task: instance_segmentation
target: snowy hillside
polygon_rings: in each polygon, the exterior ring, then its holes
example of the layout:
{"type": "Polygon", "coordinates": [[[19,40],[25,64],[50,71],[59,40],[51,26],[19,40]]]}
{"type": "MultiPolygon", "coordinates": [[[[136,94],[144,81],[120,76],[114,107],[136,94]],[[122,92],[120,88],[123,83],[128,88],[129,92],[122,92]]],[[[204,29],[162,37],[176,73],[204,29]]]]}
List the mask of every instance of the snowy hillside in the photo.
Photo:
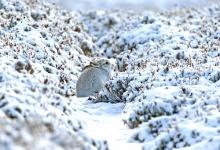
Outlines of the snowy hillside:
{"type": "Polygon", "coordinates": [[[0,0],[0,112],[0,150],[52,150],[94,149],[105,150],[120,150],[124,149],[139,150],[168,150],[172,149],[209,150],[220,150],[220,49],[220,5],[215,4],[194,8],[184,8],[167,12],[115,10],[100,10],[88,11],[66,10],[52,3],[48,3],[42,0],[0,0]],[[116,63],[113,77],[106,83],[105,87],[95,99],[87,98],[77,98],[75,95],[77,79],[85,66],[89,64],[93,57],[105,57],[112,58],[116,63]]]}
{"type": "Polygon", "coordinates": [[[88,10],[107,9],[120,9],[129,10],[142,11],[147,9],[150,10],[157,10],[155,11],[162,10],[168,10],[177,9],[185,7],[199,7],[212,4],[214,2],[220,2],[219,0],[135,0],[122,0],[124,1],[118,0],[49,0],[55,2],[56,2],[62,6],[69,9],[86,11],[88,10]]]}

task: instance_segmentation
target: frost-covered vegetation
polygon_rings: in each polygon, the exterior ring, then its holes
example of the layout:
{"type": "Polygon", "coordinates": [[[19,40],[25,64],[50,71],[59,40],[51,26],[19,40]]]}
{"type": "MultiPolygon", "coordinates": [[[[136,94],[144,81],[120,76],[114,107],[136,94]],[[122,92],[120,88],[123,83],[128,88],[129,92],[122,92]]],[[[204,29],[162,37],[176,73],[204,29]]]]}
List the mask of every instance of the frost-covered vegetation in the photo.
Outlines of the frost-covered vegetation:
{"type": "Polygon", "coordinates": [[[69,11],[60,8],[54,4],[38,0],[0,0],[0,136],[0,149],[6,150],[11,149],[114,149],[176,149],[180,148],[191,149],[205,149],[216,150],[220,149],[220,59],[219,43],[220,37],[220,5],[214,5],[197,9],[184,9],[168,12],[131,12],[119,10],[93,11],[89,12],[69,11]],[[75,91],[76,81],[82,70],[92,58],[97,56],[115,59],[116,64],[114,75],[111,80],[106,83],[105,89],[101,91],[96,99],[80,98],[75,97],[75,91]]]}

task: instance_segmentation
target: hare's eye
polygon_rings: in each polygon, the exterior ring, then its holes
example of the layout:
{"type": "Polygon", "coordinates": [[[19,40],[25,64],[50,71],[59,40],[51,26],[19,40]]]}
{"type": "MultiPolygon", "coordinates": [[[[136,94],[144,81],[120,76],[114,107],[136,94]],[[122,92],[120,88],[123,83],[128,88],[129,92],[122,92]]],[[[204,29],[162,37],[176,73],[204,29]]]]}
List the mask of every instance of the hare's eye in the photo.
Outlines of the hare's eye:
{"type": "Polygon", "coordinates": [[[107,64],[109,64],[109,62],[104,63],[107,64]]]}

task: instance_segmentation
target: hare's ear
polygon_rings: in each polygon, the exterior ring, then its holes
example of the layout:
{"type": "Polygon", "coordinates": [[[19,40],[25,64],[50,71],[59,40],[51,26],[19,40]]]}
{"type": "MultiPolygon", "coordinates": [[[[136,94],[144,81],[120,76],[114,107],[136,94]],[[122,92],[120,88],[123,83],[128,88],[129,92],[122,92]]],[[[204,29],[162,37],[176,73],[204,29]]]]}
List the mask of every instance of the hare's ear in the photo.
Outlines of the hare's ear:
{"type": "Polygon", "coordinates": [[[93,66],[90,64],[82,68],[82,71],[84,71],[84,70],[89,68],[93,66]]]}
{"type": "Polygon", "coordinates": [[[93,59],[89,62],[92,63],[97,61],[97,57],[96,57],[92,58],[93,59]]]}
{"type": "Polygon", "coordinates": [[[98,65],[94,62],[90,62],[90,64],[88,66],[92,67],[98,65]]]}
{"type": "Polygon", "coordinates": [[[96,57],[94,57],[91,62],[95,64],[96,64],[100,63],[101,59],[102,58],[96,57]]]}
{"type": "Polygon", "coordinates": [[[100,65],[101,62],[99,60],[95,59],[92,61],[91,61],[89,65],[91,66],[95,66],[100,65]]]}

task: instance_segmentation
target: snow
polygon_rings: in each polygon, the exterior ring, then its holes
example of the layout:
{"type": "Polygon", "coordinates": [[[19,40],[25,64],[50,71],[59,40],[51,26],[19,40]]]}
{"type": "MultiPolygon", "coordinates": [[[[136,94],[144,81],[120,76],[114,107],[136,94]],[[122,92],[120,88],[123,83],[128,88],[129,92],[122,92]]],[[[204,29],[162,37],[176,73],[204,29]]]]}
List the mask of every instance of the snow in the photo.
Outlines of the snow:
{"type": "Polygon", "coordinates": [[[212,0],[180,0],[182,1],[176,0],[140,0],[136,1],[132,0],[126,0],[122,1],[116,0],[81,0],[77,1],[67,0],[54,0],[54,1],[59,3],[65,7],[70,9],[85,10],[106,9],[110,9],[114,8],[119,9],[117,8],[124,9],[132,9],[138,11],[142,10],[143,9],[157,10],[158,9],[166,10],[173,9],[177,7],[179,8],[183,7],[196,6],[206,5],[212,2],[212,0]]]}
{"type": "Polygon", "coordinates": [[[78,114],[82,117],[80,118],[84,118],[87,120],[83,120],[85,123],[85,131],[88,135],[93,136],[95,135],[97,139],[108,139],[108,144],[110,149],[113,149],[118,150],[122,148],[131,149],[136,148],[134,149],[139,148],[140,150],[141,146],[137,143],[130,143],[129,140],[129,135],[133,134],[135,132],[132,130],[128,130],[128,127],[125,126],[122,120],[122,116],[123,112],[124,104],[120,103],[119,104],[103,103],[93,104],[95,103],[89,103],[86,98],[80,98],[77,105],[81,106],[80,110],[86,110],[86,112],[78,114]]]}
{"type": "Polygon", "coordinates": [[[192,150],[199,149],[218,150],[220,146],[220,102],[219,37],[219,4],[204,5],[212,1],[189,1],[172,1],[168,0],[148,1],[142,0],[138,2],[129,0],[123,2],[115,1],[96,1],[92,0],[74,1],[74,5],[67,1],[61,1],[67,5],[71,6],[71,11],[41,0],[34,1],[24,0],[1,0],[0,5],[0,116],[0,149],[6,150],[11,149],[52,149],[56,150],[85,149],[115,150],[128,149],[134,150],[145,149],[188,149],[192,150]],[[104,88],[97,97],[76,98],[75,93],[76,82],[83,68],[91,61],[93,57],[108,57],[116,64],[113,76],[106,84],[104,88]],[[196,5],[196,9],[183,7],[196,5]],[[145,11],[149,7],[155,11],[145,11]],[[122,9],[122,5],[130,10],[122,9]],[[198,3],[203,5],[198,7],[198,3]],[[141,5],[139,10],[135,11],[141,5]],[[99,10],[100,7],[105,9],[99,10]]]}

